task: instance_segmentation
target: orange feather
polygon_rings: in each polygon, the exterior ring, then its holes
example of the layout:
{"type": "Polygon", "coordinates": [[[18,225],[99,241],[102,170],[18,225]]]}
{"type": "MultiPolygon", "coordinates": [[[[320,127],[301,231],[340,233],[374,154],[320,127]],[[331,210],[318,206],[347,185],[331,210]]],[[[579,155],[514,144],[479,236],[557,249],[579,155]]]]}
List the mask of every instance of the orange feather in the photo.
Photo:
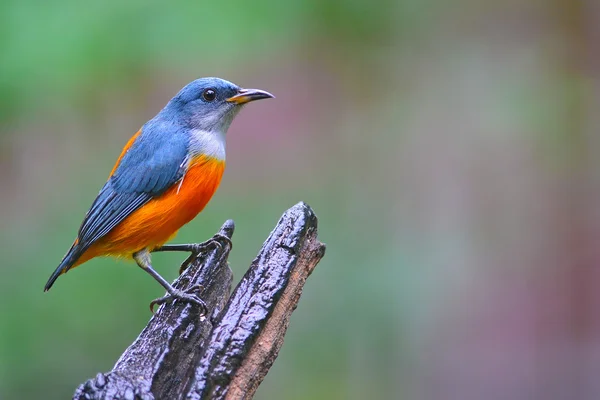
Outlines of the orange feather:
{"type": "Polygon", "coordinates": [[[133,144],[142,131],[142,129],[141,128],[138,132],[131,137],[124,147],[115,164],[109,175],[109,177],[113,175],[120,163],[122,159],[126,153],[133,144]]]}
{"type": "MultiPolygon", "coordinates": [[[[145,248],[153,249],[159,247],[175,236],[180,228],[194,218],[206,205],[216,191],[218,187],[225,168],[225,161],[202,155],[193,159],[190,166],[182,179],[160,196],[150,201],[135,211],[113,229],[87,249],[72,267],[73,268],[95,257],[108,255],[124,257],[130,256],[135,252],[145,248]]],[[[130,144],[129,142],[118,161],[117,165],[130,144]]]]}

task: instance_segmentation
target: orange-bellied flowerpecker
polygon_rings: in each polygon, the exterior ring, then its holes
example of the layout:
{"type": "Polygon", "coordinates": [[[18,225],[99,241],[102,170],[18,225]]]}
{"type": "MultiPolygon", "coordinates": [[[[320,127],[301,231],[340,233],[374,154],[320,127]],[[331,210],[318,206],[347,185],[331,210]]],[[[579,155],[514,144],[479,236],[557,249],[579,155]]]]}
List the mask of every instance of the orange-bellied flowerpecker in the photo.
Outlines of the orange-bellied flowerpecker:
{"type": "Polygon", "coordinates": [[[45,291],[50,289],[58,277],[73,268],[95,257],[102,256],[131,257],[143,269],[155,278],[167,291],[168,295],[152,302],[150,307],[177,299],[196,304],[206,310],[204,303],[194,291],[185,292],[174,288],[152,268],[150,253],[157,251],[190,251],[197,254],[202,244],[165,245],[181,227],[193,219],[206,205],[218,188],[225,166],[225,135],[232,121],[244,104],[255,100],[275,97],[268,92],[254,89],[243,89],[232,83],[218,78],[200,78],[188,84],[152,119],[146,123],[125,145],[107,180],[84,218],[75,241],[45,286],[45,291]]]}

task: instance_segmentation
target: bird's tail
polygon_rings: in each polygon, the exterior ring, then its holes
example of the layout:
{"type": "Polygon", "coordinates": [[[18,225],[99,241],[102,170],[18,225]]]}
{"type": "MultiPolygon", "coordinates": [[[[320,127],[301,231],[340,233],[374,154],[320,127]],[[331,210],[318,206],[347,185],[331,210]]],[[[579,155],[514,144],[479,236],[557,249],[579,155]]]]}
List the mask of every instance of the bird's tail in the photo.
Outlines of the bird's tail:
{"type": "Polygon", "coordinates": [[[83,252],[77,241],[76,240],[64,257],[59,265],[50,277],[44,288],[44,291],[48,291],[52,286],[58,277],[64,273],[71,269],[78,260],[83,252]]]}

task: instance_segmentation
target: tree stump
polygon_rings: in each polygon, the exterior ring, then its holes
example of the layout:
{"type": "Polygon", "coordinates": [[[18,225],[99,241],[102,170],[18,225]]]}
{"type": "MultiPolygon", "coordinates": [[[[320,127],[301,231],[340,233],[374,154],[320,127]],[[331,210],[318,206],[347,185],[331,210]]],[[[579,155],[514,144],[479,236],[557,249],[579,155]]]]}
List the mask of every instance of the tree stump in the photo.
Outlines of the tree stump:
{"type": "MultiPolygon", "coordinates": [[[[203,285],[201,296],[208,308],[207,316],[200,316],[199,307],[177,301],[160,307],[134,342],[126,349],[110,372],[102,373],[80,385],[74,395],[73,399],[125,399],[129,400],[174,399],[251,399],[278,355],[292,314],[298,303],[304,283],[325,253],[325,245],[317,239],[317,218],[309,206],[301,202],[285,212],[263,245],[259,253],[231,295],[232,273],[227,263],[230,246],[221,245],[197,257],[175,281],[174,287],[185,290],[195,285],[203,285]]],[[[231,239],[234,229],[233,221],[227,220],[218,234],[231,239]]]]}

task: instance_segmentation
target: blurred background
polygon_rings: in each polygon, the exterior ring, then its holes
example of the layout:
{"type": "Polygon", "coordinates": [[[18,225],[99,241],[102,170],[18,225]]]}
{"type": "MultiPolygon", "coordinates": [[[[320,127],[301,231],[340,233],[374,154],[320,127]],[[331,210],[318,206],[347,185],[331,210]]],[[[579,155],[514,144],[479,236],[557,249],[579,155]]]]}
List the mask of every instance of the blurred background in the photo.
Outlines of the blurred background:
{"type": "MultiPolygon", "coordinates": [[[[81,382],[112,366],[149,320],[148,303],[164,291],[131,262],[96,259],[60,278],[49,294],[41,290],[71,243],[82,219],[126,141],[184,85],[200,76],[220,76],[243,86],[263,88],[278,98],[250,105],[234,122],[228,134],[228,167],[219,191],[202,214],[180,232],[176,242],[203,241],[212,235],[228,217],[237,225],[230,262],[237,280],[241,277],[282,212],[302,199],[312,206],[320,219],[320,239],[328,245],[326,256],[309,279],[278,359],[255,396],[261,399],[600,399],[600,134],[600,2],[593,0],[533,0],[481,1],[403,0],[375,2],[352,0],[186,2],[128,1],[85,2],[62,0],[51,2],[6,0],[0,3],[0,362],[0,399],[68,399],[81,382]]],[[[172,281],[184,256],[159,254],[153,258],[158,271],[172,281]]]]}

